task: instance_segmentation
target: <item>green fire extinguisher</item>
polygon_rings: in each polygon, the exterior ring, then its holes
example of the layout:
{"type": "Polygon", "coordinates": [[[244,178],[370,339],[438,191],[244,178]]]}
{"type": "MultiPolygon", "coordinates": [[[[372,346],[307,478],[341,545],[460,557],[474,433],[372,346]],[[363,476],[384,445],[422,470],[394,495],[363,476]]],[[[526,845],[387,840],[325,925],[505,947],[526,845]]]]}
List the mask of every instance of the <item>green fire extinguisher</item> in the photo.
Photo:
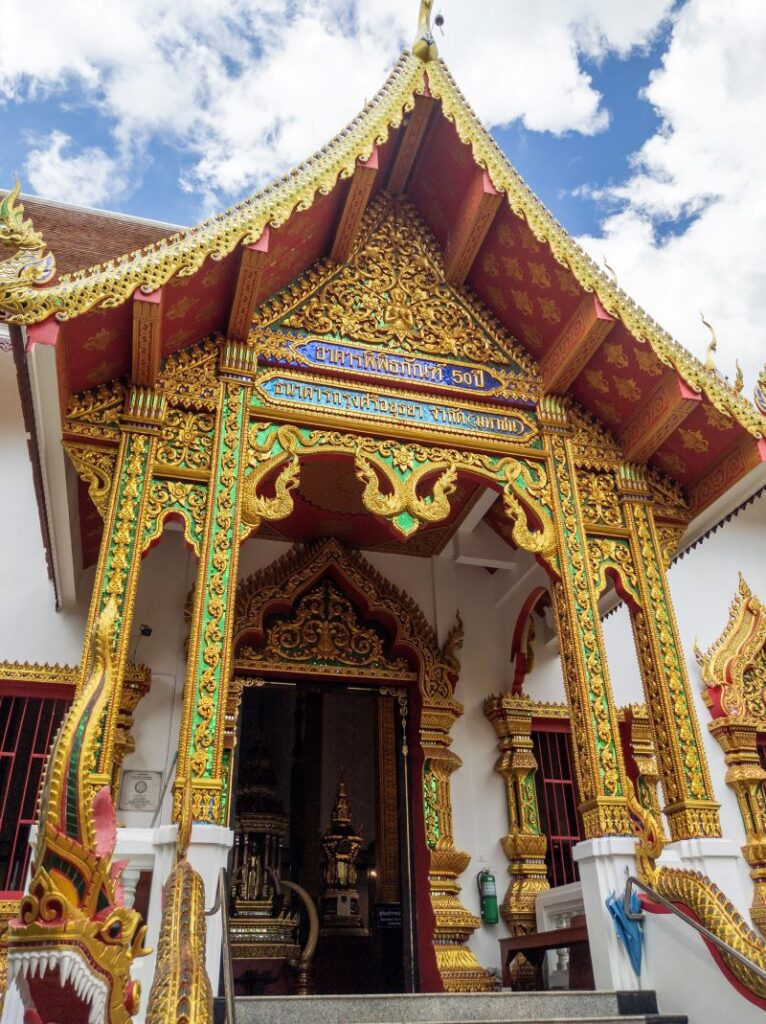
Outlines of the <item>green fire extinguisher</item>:
{"type": "Polygon", "coordinates": [[[480,898],[480,909],[482,921],[487,924],[497,924],[499,919],[496,883],[495,877],[490,871],[485,869],[478,873],[477,880],[480,898]]]}

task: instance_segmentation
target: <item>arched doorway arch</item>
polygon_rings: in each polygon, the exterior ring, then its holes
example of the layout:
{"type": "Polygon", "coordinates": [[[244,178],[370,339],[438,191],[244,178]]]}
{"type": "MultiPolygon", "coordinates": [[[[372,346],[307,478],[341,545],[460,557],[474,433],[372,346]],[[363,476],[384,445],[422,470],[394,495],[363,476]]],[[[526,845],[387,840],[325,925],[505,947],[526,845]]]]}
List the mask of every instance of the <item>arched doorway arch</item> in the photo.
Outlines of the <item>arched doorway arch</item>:
{"type": "MultiPolygon", "coordinates": [[[[392,681],[409,686],[409,787],[413,797],[412,838],[419,974],[421,990],[471,991],[492,989],[492,982],[465,943],[480,921],[461,905],[459,877],[470,858],[454,846],[449,778],[462,762],[451,749],[450,729],[463,710],[454,695],[460,669],[457,653],[463,638],[459,620],[441,648],[435,632],[415,602],[381,575],[360,553],[346,549],[335,538],[304,546],[298,545],[278,560],[238,584],[235,602],[232,640],[235,674],[239,652],[246,650],[251,664],[282,673],[301,672],[338,679],[339,674],[363,671],[367,679],[391,686],[392,681]],[[354,628],[363,639],[355,648],[350,636],[321,629],[321,618],[314,619],[313,656],[308,664],[305,649],[298,654],[299,616],[307,617],[302,602],[328,582],[355,610],[354,628]],[[422,793],[423,812],[417,807],[422,793]]],[[[232,750],[244,683],[235,675],[227,699],[227,744],[232,750]]]]}

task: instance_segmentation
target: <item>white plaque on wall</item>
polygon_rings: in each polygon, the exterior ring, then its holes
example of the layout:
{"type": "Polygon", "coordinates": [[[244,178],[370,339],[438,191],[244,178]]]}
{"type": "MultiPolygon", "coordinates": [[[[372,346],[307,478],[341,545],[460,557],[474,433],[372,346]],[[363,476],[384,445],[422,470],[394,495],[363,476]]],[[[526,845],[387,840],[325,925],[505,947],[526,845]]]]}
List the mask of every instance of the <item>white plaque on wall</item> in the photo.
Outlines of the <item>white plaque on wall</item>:
{"type": "Polygon", "coordinates": [[[162,772],[156,771],[127,770],[123,773],[119,809],[128,811],[149,812],[157,810],[159,805],[162,781],[162,772]]]}

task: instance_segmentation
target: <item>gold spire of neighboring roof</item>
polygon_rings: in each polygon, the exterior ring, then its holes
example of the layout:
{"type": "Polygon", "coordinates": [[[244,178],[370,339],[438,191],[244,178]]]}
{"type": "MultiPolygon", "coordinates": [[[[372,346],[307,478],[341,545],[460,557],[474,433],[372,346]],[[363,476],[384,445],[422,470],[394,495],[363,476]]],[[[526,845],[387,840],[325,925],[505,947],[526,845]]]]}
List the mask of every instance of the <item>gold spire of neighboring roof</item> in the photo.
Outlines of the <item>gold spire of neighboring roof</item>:
{"type": "Polygon", "coordinates": [[[701,321],[709,330],[711,334],[711,340],[708,345],[706,350],[705,367],[708,371],[716,372],[717,368],[712,354],[717,351],[717,338],[715,330],[711,324],[706,320],[703,312],[700,312],[701,321]]]}
{"type": "Polygon", "coordinates": [[[766,416],[766,364],[764,364],[755,386],[754,393],[754,399],[756,407],[765,418],[766,416]]]}
{"type": "Polygon", "coordinates": [[[434,0],[420,0],[419,18],[416,37],[412,47],[413,54],[426,63],[436,60],[438,56],[438,49],[431,28],[431,17],[434,0]]]}
{"type": "MultiPolygon", "coordinates": [[[[294,212],[308,209],[318,195],[330,192],[340,179],[352,177],[358,161],[368,160],[375,145],[382,145],[425,91],[424,62],[413,53],[403,53],[378,94],[342,132],[303,164],[246,200],[188,230],[101,265],[65,275],[48,288],[5,288],[0,278],[0,309],[5,309],[6,321],[29,324],[40,322],[52,315],[63,322],[96,307],[116,307],[129,299],[138,287],[149,293],[161,287],[175,275],[192,276],[209,256],[220,260],[240,245],[257,241],[267,226],[280,228],[294,212]]],[[[525,221],[537,240],[546,243],[557,262],[570,270],[583,291],[595,294],[606,312],[623,323],[637,341],[647,343],[661,363],[676,370],[689,387],[704,394],[719,411],[731,416],[756,438],[766,435],[763,416],[751,403],[732,388],[721,374],[708,368],[668,334],[616,284],[572,238],[526,184],[467,103],[441,58],[427,62],[428,91],[441,105],[444,116],[453,123],[460,141],[470,146],[475,163],[486,171],[494,189],[503,194],[512,212],[525,221]]],[[[431,4],[423,3],[422,11],[430,30],[431,4]]]]}

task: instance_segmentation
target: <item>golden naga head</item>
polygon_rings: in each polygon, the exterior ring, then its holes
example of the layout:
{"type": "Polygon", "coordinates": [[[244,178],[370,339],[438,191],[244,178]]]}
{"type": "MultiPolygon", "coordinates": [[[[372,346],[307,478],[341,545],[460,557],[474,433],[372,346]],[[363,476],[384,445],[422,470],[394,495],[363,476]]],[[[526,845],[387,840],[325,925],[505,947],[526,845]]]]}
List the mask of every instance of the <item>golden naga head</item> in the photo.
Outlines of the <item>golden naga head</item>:
{"type": "MultiPolygon", "coordinates": [[[[434,0],[421,0],[420,7],[417,34],[412,47],[412,53],[426,63],[438,58],[438,49],[431,28],[431,17],[434,0]]],[[[436,24],[440,24],[438,16],[436,24]]]]}
{"type": "Polygon", "coordinates": [[[0,258],[4,249],[12,252],[8,258],[0,259],[0,285],[9,288],[25,285],[39,285],[47,283],[55,275],[56,267],[54,256],[46,247],[42,234],[36,230],[31,220],[24,217],[24,205],[18,202],[21,186],[18,177],[13,188],[0,202],[0,258]]]}

